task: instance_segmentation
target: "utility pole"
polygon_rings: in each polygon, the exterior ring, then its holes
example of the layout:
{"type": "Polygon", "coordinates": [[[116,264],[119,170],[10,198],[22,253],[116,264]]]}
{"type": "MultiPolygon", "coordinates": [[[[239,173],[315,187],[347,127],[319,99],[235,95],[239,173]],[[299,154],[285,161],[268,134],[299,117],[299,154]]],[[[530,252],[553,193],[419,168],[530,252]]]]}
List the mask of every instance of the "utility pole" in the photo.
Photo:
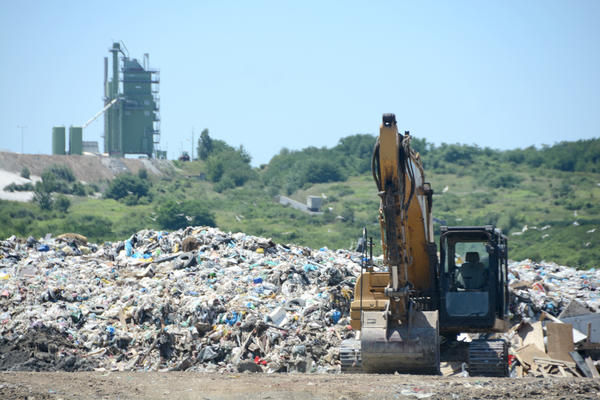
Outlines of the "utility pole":
{"type": "Polygon", "coordinates": [[[17,125],[17,128],[21,130],[21,154],[24,154],[24,138],[23,140],[24,134],[24,129],[28,127],[26,126],[17,125]]]}

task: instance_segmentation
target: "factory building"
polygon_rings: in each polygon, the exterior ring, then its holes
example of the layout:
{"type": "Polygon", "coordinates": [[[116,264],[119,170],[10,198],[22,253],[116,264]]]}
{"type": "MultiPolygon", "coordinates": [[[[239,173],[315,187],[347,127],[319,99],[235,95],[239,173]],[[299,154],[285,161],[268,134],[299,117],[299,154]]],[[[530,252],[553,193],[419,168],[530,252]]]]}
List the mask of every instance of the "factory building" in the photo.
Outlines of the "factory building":
{"type": "Polygon", "coordinates": [[[57,155],[72,154],[81,154],[90,148],[84,149],[83,132],[85,128],[99,117],[104,114],[104,152],[113,157],[123,157],[127,155],[145,155],[150,158],[154,156],[161,158],[166,156],[165,152],[156,149],[160,139],[159,88],[159,70],[149,68],[149,55],[145,53],[141,64],[137,59],[129,57],[128,51],[122,42],[115,42],[109,50],[111,54],[111,74],[109,78],[109,57],[104,57],[104,107],[82,126],[69,127],[68,152],[66,148],[66,132],[64,126],[55,126],[52,131],[52,152],[57,155]]]}
{"type": "Polygon", "coordinates": [[[159,71],[149,68],[148,64],[149,56],[145,53],[143,65],[139,63],[137,59],[131,59],[119,43],[113,43],[113,47],[109,50],[112,54],[112,78],[108,80],[108,57],[104,60],[105,107],[108,107],[105,113],[104,140],[104,151],[111,156],[121,157],[127,154],[144,154],[151,158],[154,153],[154,146],[159,142],[160,132],[159,97],[159,71]]]}

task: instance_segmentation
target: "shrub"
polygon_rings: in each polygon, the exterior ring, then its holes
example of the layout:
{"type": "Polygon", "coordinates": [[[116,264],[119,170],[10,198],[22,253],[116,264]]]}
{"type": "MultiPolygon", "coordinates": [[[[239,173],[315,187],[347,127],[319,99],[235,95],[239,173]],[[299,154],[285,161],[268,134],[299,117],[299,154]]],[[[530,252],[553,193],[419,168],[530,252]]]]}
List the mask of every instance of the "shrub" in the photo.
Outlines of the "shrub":
{"type": "Polygon", "coordinates": [[[214,157],[210,157],[207,162],[207,176],[211,182],[216,182],[220,181],[223,175],[225,168],[225,160],[220,157],[216,156],[214,157]]]}
{"type": "Polygon", "coordinates": [[[112,224],[110,220],[102,217],[90,215],[80,215],[74,216],[70,215],[63,223],[63,230],[66,232],[72,232],[81,234],[87,237],[91,240],[102,240],[108,237],[112,234],[112,224]]]}
{"type": "Polygon", "coordinates": [[[32,200],[35,204],[36,202],[42,210],[51,210],[53,201],[51,193],[47,191],[43,184],[37,181],[35,188],[34,195],[32,200]]]}
{"type": "Polygon", "coordinates": [[[304,175],[305,175],[305,181],[311,183],[320,183],[342,181],[347,180],[344,175],[340,166],[334,162],[329,160],[313,160],[306,164],[304,175]]]}
{"type": "Polygon", "coordinates": [[[64,195],[63,196],[62,194],[58,196],[54,202],[55,209],[61,212],[66,213],[71,205],[71,201],[64,195]]]}
{"type": "Polygon", "coordinates": [[[199,225],[216,226],[214,213],[209,211],[206,205],[202,202],[198,200],[183,202],[177,202],[173,200],[167,200],[157,209],[157,221],[161,228],[166,229],[175,230],[183,228],[187,226],[199,225]]]}
{"type": "Polygon", "coordinates": [[[184,204],[184,210],[187,216],[191,218],[191,225],[196,226],[216,226],[215,216],[202,201],[196,200],[192,200],[184,204]]]}
{"type": "Polygon", "coordinates": [[[509,171],[491,171],[484,174],[477,179],[482,184],[489,187],[496,188],[512,188],[516,187],[520,184],[523,179],[519,176],[509,171]]]}
{"type": "Polygon", "coordinates": [[[67,182],[75,182],[75,176],[72,170],[68,166],[53,164],[45,170],[42,176],[45,174],[49,174],[54,175],[57,179],[66,181],[67,182]]]}
{"type": "Polygon", "coordinates": [[[66,166],[54,164],[43,171],[42,176],[42,183],[46,192],[54,192],[68,194],[72,193],[73,191],[71,184],[75,182],[75,177],[71,169],[66,166]]]}
{"type": "Polygon", "coordinates": [[[214,184],[213,188],[216,192],[221,193],[226,190],[236,187],[236,184],[233,178],[229,176],[227,176],[218,182],[214,184]]]}
{"type": "Polygon", "coordinates": [[[222,191],[230,187],[242,186],[248,181],[257,177],[256,173],[249,164],[250,158],[243,148],[237,149],[230,148],[222,150],[208,157],[206,164],[207,168],[207,177],[211,182],[216,183],[226,182],[218,186],[215,186],[217,191],[222,191]]]}
{"type": "Polygon", "coordinates": [[[26,179],[29,179],[30,177],[30,171],[27,167],[23,167],[23,170],[22,168],[20,176],[26,179]]]}
{"type": "Polygon", "coordinates": [[[97,192],[100,192],[100,187],[95,182],[83,187],[86,189],[86,194],[91,195],[92,195],[97,192]]]}
{"type": "Polygon", "coordinates": [[[350,205],[346,204],[345,204],[343,209],[341,213],[342,218],[343,218],[345,223],[350,223],[350,224],[354,222],[355,214],[353,209],[350,205]]]}
{"type": "Polygon", "coordinates": [[[33,191],[35,188],[33,184],[29,182],[20,185],[16,184],[13,182],[5,187],[4,190],[7,191],[11,192],[18,191],[33,191]]]}
{"type": "Polygon", "coordinates": [[[126,204],[136,204],[141,197],[148,195],[151,184],[149,181],[141,179],[140,178],[129,173],[123,174],[116,177],[110,182],[109,186],[104,194],[104,197],[119,200],[127,198],[126,204]]]}
{"type": "Polygon", "coordinates": [[[80,196],[86,196],[86,190],[84,186],[81,182],[74,182],[72,186],[72,190],[71,191],[73,195],[80,196]]]}

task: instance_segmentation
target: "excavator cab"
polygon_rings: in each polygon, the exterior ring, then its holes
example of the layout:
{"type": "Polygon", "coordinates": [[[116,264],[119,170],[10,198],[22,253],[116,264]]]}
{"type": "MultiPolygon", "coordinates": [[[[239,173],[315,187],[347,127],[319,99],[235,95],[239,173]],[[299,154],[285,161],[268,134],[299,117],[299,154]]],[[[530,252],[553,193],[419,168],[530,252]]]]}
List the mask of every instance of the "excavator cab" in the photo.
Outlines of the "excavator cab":
{"type": "Polygon", "coordinates": [[[506,328],[506,317],[508,311],[507,266],[507,238],[498,230],[491,226],[465,227],[448,227],[442,226],[440,238],[440,306],[439,311],[441,334],[448,335],[463,332],[503,332],[506,328]]]}

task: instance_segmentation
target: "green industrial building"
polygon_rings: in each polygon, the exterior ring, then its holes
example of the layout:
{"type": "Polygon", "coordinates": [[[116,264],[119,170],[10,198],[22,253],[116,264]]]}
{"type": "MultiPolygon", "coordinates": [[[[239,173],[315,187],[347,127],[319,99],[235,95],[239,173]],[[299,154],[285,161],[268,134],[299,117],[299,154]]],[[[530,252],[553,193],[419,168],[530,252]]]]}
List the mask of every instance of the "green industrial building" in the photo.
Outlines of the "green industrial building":
{"type": "Polygon", "coordinates": [[[143,66],[135,59],[131,59],[126,52],[126,48],[122,48],[120,43],[114,43],[110,50],[112,54],[112,78],[108,80],[108,57],[104,58],[104,102],[105,106],[104,123],[104,152],[115,157],[122,157],[128,154],[142,154],[152,157],[160,138],[160,123],[158,90],[159,86],[159,71],[148,67],[148,54],[144,55],[143,66]]]}

